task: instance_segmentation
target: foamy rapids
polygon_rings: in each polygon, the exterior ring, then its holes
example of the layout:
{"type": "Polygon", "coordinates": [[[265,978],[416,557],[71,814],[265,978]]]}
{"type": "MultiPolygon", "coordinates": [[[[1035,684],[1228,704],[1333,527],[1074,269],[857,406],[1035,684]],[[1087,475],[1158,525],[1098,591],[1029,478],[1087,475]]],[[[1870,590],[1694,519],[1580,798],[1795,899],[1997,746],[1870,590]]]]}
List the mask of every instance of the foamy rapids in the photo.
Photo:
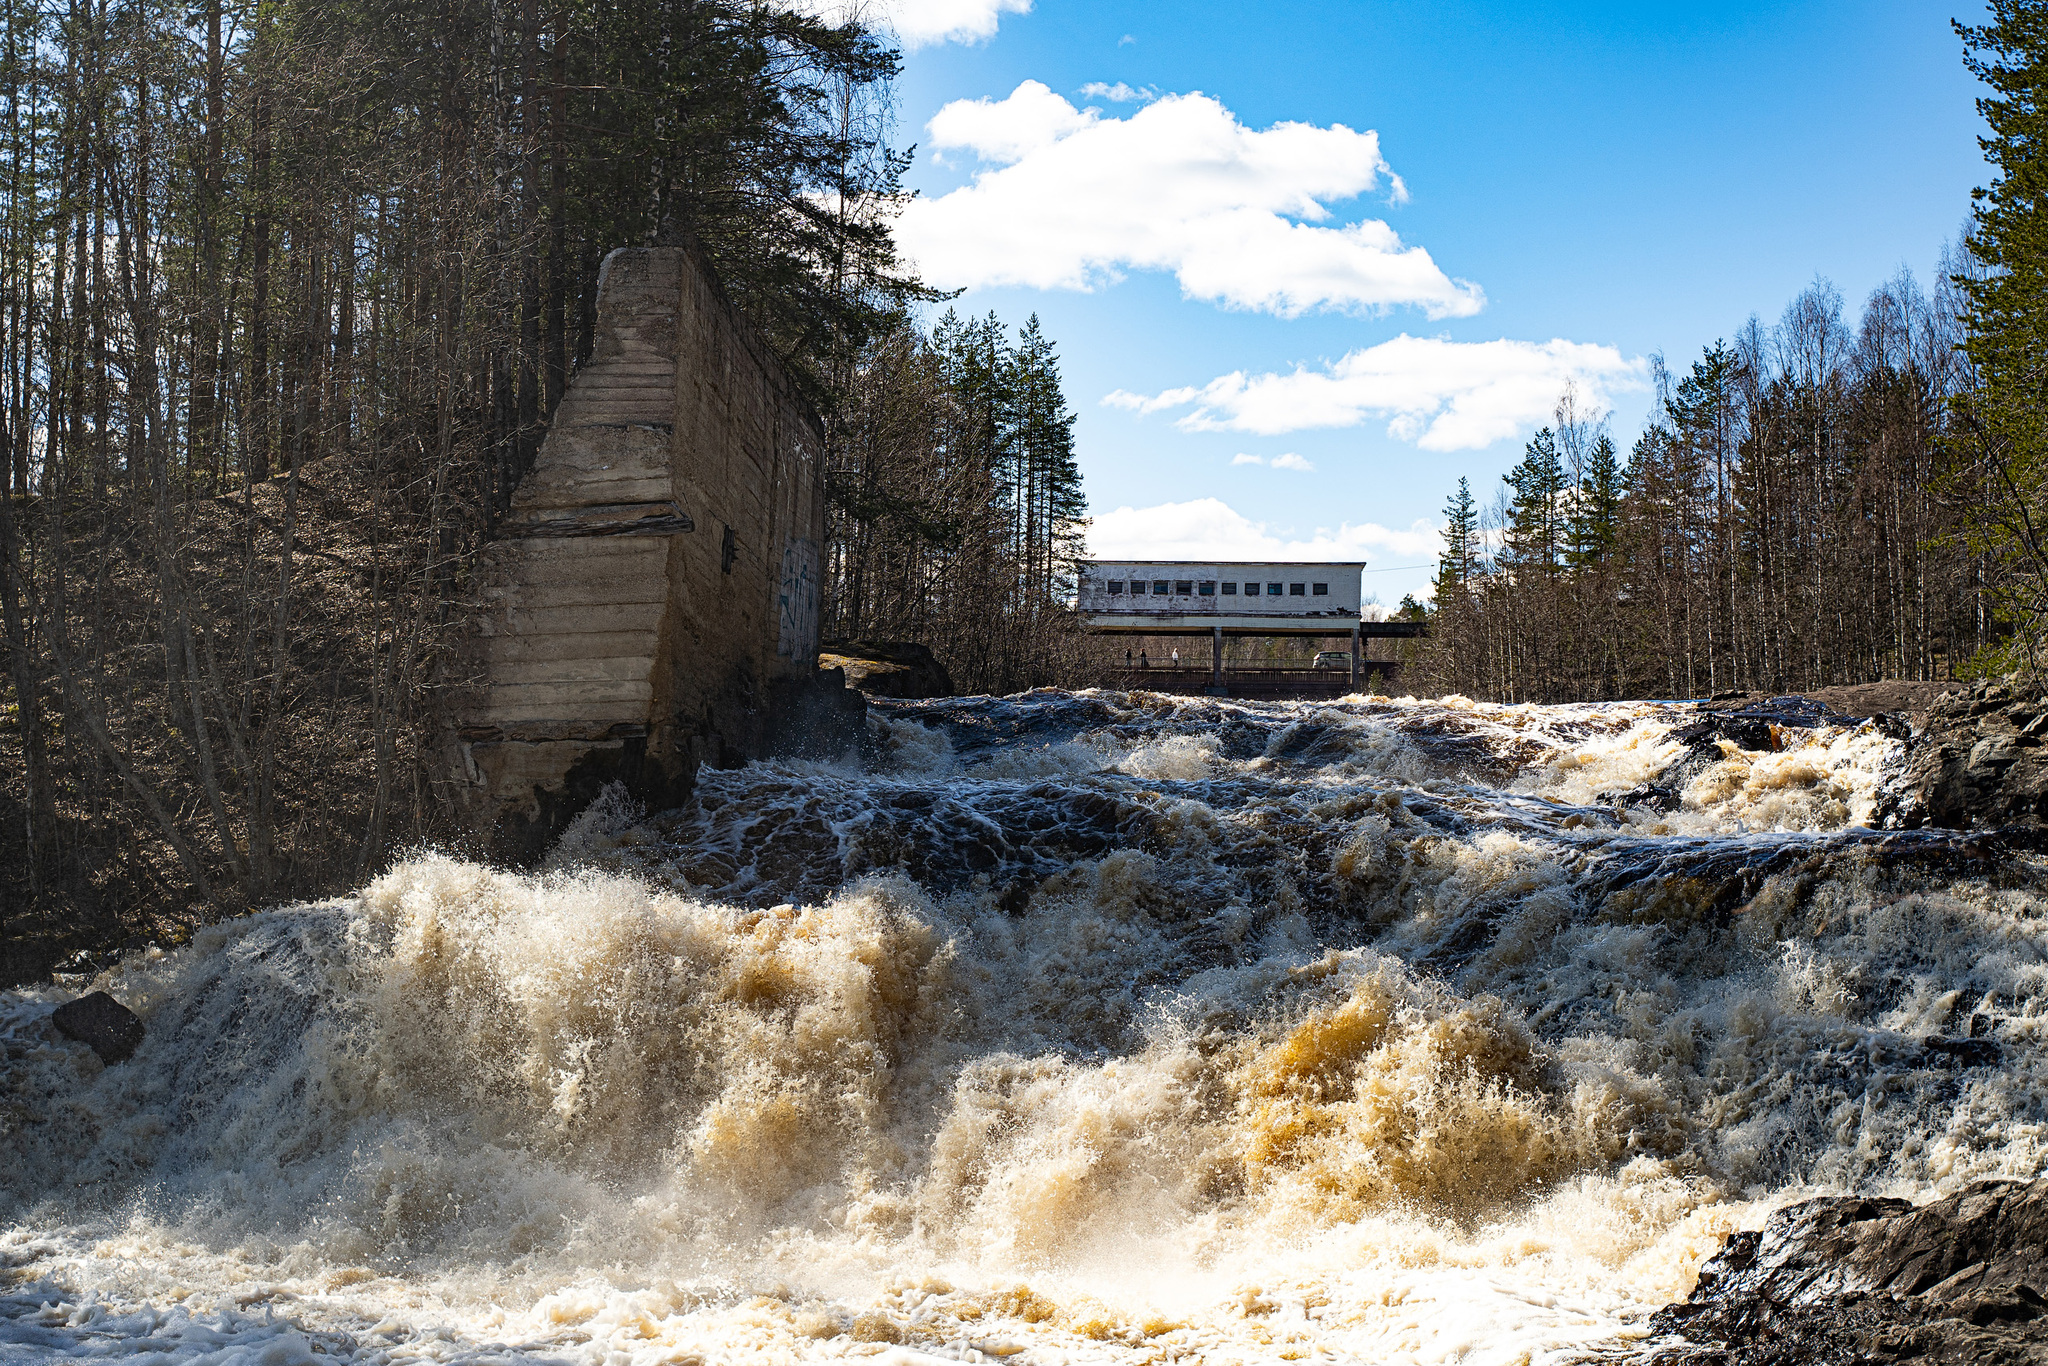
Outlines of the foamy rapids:
{"type": "Polygon", "coordinates": [[[1678,705],[1516,707],[1355,697],[1338,704],[1243,704],[1136,693],[1041,694],[878,706],[868,765],[766,765],[706,774],[690,807],[644,819],[609,798],[576,822],[546,872],[517,875],[431,854],[405,861],[352,899],[239,918],[172,952],[135,955],[100,981],[148,1023],[136,1057],[110,1069],[47,1025],[59,988],[0,993],[0,1362],[107,1356],[189,1366],[354,1361],[661,1363],[819,1360],[1540,1362],[1641,1353],[1650,1311],[1683,1294],[1722,1235],[1819,1189],[1928,1196],[1978,1175],[2039,1173],[2048,1141],[2042,863],[1942,833],[1881,835],[1865,828],[1897,745],[1870,726],[1785,732],[1788,749],[1697,764],[1672,814],[1616,801],[1677,757],[1678,705]],[[2000,1042],[2002,1064],[1967,1068],[1922,1041],[1972,1031],[2000,1042]]]}

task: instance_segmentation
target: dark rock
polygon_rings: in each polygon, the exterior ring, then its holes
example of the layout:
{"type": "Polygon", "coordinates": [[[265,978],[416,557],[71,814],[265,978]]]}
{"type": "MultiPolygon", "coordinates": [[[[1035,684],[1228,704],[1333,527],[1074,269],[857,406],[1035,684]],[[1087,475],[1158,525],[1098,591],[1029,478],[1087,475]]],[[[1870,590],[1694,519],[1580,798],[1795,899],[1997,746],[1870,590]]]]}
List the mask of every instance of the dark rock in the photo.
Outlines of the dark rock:
{"type": "Polygon", "coordinates": [[[1698,719],[1672,730],[1671,737],[1684,743],[1687,749],[1657,777],[1654,785],[1678,790],[1700,772],[1723,759],[1723,741],[1748,752],[1770,752],[1786,747],[1785,730],[1806,730],[1822,726],[1848,723],[1850,719],[1833,714],[1825,704],[1798,695],[1762,698],[1748,694],[1720,694],[1697,707],[1698,719]]]}
{"type": "Polygon", "coordinates": [[[1831,711],[1825,704],[1802,696],[1790,695],[1744,702],[1740,707],[1732,709],[1708,705],[1699,709],[1700,719],[1674,732],[1674,736],[1691,743],[1717,738],[1729,739],[1745,750],[1762,751],[1782,748],[1782,729],[1810,729],[1849,720],[1831,711]]]}
{"type": "Polygon", "coordinates": [[[1601,803],[1620,807],[1641,806],[1662,813],[1676,811],[1682,803],[1681,795],[1674,788],[1653,783],[1643,783],[1625,791],[1602,793],[1597,798],[1601,803]]]}
{"type": "Polygon", "coordinates": [[[96,991],[57,1008],[50,1018],[58,1031],[67,1037],[87,1044],[108,1066],[118,1063],[130,1057],[143,1039],[145,1031],[142,1020],[104,991],[96,991]]]}
{"type": "Polygon", "coordinates": [[[1952,682],[1896,680],[1883,680],[1874,682],[1826,687],[1800,694],[1808,699],[1824,703],[1832,710],[1846,716],[1865,717],[1883,713],[1920,715],[1941,695],[1960,686],[1952,682]]]}
{"type": "Polygon", "coordinates": [[[2048,702],[2038,690],[2018,691],[2012,686],[1982,681],[1937,697],[1924,714],[1922,728],[1909,739],[1905,763],[1880,794],[1878,823],[1887,828],[2041,827],[2048,824],[2048,702]]]}
{"type": "Polygon", "coordinates": [[[844,669],[847,684],[870,696],[920,700],[955,696],[956,690],[948,672],[925,645],[908,642],[827,641],[821,648],[820,667],[844,669]]]}
{"type": "Polygon", "coordinates": [[[1851,1197],[1808,1201],[1774,1213],[1761,1232],[1737,1233],[1702,1267],[1696,1289],[1685,1303],[1665,1307],[1652,1320],[1654,1359],[1664,1366],[1788,1366],[1792,1363],[1910,1359],[1941,1363],[2015,1363],[2048,1361],[2048,1181],[1991,1181],[1917,1209],[1904,1200],[1851,1197]]]}

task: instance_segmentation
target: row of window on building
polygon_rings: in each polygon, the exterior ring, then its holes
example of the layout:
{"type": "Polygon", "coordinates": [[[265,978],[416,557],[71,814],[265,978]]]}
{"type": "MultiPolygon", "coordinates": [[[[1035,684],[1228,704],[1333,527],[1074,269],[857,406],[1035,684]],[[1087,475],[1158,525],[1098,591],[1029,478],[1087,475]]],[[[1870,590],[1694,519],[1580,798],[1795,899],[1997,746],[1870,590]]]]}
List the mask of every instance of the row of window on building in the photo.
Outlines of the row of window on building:
{"type": "MultiPolygon", "coordinates": [[[[1234,596],[1240,593],[1240,583],[1236,581],[1196,581],[1159,579],[1153,580],[1134,579],[1127,582],[1130,595],[1151,595],[1208,596],[1234,596]]],[[[1266,582],[1263,586],[1264,594],[1270,596],[1328,596],[1328,584],[1323,582],[1303,583],[1266,582]]],[[[1105,583],[1109,595],[1123,595],[1126,591],[1126,580],[1110,580],[1105,583]]],[[[1261,595],[1261,583],[1246,581],[1241,584],[1243,595],[1256,596],[1261,595]]]]}

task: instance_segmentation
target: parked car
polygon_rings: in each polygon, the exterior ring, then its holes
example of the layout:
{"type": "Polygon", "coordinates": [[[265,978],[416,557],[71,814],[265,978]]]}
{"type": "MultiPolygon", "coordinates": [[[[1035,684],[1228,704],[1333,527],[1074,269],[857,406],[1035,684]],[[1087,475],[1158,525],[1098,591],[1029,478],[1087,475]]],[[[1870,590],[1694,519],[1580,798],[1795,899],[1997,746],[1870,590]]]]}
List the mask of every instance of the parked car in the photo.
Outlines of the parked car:
{"type": "Polygon", "coordinates": [[[1349,669],[1351,665],[1351,653],[1347,651],[1321,651],[1316,654],[1312,667],[1316,669],[1349,669]]]}

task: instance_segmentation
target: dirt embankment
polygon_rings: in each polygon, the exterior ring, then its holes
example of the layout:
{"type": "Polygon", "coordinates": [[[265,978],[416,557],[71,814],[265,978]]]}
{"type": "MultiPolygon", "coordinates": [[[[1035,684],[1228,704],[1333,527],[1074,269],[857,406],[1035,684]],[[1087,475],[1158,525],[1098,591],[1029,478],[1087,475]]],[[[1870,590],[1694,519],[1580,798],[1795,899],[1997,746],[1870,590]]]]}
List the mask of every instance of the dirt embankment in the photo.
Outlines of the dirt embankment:
{"type": "MultiPolygon", "coordinates": [[[[1948,692],[1967,689],[1972,685],[1960,682],[1885,680],[1876,682],[1825,688],[1795,695],[1824,704],[1830,711],[1853,716],[1868,716],[1883,713],[1900,714],[1916,726],[1937,698],[1948,692]]],[[[1700,705],[1703,711],[1734,711],[1765,701],[1773,695],[1759,692],[1739,692],[1718,695],[1711,701],[1700,705]]]]}

